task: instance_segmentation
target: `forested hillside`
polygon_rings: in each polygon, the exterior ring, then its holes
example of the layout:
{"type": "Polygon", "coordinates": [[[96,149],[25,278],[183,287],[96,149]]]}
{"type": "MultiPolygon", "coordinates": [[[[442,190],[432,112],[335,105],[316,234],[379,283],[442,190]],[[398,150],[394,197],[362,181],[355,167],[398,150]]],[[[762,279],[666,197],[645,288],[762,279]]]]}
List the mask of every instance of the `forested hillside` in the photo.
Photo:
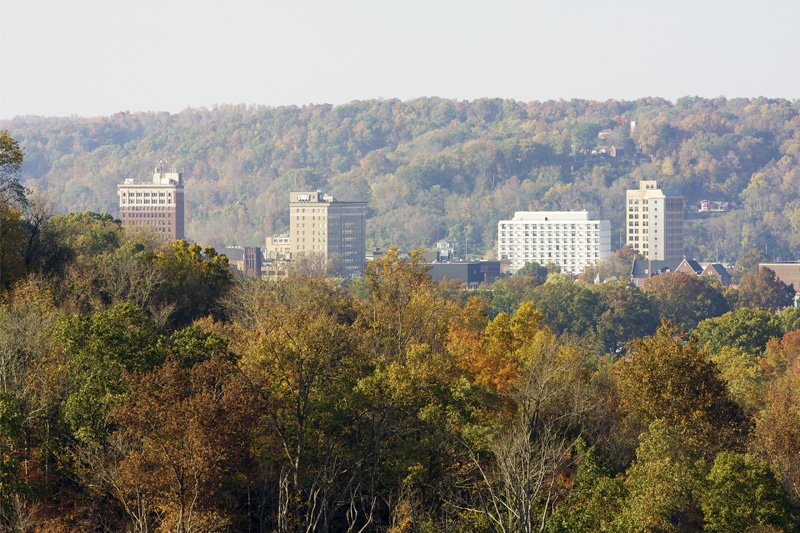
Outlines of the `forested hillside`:
{"type": "Polygon", "coordinates": [[[730,200],[733,210],[728,213],[687,223],[687,256],[734,261],[747,249],[758,248],[776,260],[800,257],[800,102],[783,100],[683,98],[674,103],[654,97],[631,102],[556,101],[523,103],[510,100],[486,99],[469,102],[432,98],[409,101],[382,100],[298,107],[221,106],[210,109],[188,109],[179,113],[123,113],[101,118],[52,118],[24,117],[1,122],[25,148],[25,185],[48,189],[60,209],[116,212],[115,184],[126,177],[147,177],[158,159],[184,170],[187,176],[188,237],[207,244],[259,244],[266,234],[284,230],[288,224],[287,193],[290,189],[324,189],[342,198],[369,200],[368,246],[426,246],[447,235],[461,242],[466,234],[471,251],[491,251],[496,238],[496,221],[520,209],[591,209],[613,222],[615,247],[622,236],[624,190],[642,178],[657,178],[684,191],[689,204],[703,199],[730,200]],[[593,146],[615,144],[625,151],[616,157],[590,154],[593,146]],[[597,132],[611,129],[600,140],[597,132]],[[631,134],[630,121],[638,123],[631,134]]]}

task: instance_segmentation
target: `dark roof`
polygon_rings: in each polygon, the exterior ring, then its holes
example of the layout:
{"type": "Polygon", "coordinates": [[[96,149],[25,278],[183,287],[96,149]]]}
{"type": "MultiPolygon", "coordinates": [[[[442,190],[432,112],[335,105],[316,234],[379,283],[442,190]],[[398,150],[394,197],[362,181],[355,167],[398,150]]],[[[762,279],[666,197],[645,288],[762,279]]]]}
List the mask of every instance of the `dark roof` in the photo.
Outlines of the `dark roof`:
{"type": "Polygon", "coordinates": [[[658,274],[669,272],[674,272],[679,265],[681,261],[675,260],[666,261],[658,260],[634,259],[631,272],[631,277],[640,279],[644,278],[648,278],[658,274]]]}
{"type": "Polygon", "coordinates": [[[731,277],[727,270],[721,263],[711,263],[706,266],[703,272],[706,273],[711,270],[719,276],[722,284],[728,286],[731,282],[731,277]]]}
{"type": "Polygon", "coordinates": [[[699,262],[693,259],[684,259],[684,260],[687,264],[697,275],[701,275],[704,270],[702,266],[701,266],[699,262]]]}

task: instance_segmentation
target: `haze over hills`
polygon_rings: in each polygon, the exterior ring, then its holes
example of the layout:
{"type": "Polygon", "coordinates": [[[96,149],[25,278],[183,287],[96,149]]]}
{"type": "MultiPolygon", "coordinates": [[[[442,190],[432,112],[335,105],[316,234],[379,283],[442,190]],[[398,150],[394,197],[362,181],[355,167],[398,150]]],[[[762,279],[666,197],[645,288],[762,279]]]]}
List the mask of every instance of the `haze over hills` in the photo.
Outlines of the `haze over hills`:
{"type": "Polygon", "coordinates": [[[659,179],[682,190],[689,206],[705,199],[730,201],[730,211],[687,223],[686,256],[733,261],[749,248],[757,247],[775,259],[796,259],[800,254],[800,101],[763,99],[683,98],[674,103],[657,97],[631,101],[573,101],[523,102],[495,99],[460,101],[430,98],[409,101],[371,100],[339,105],[312,105],[300,107],[222,106],[206,109],[187,109],[179,113],[123,113],[97,118],[20,117],[0,122],[25,148],[24,180],[26,185],[48,190],[60,210],[116,211],[116,184],[127,177],[146,177],[159,159],[186,172],[187,237],[207,244],[262,244],[266,235],[288,227],[288,191],[321,188],[343,199],[368,200],[368,246],[412,248],[429,245],[441,238],[468,239],[470,251],[490,252],[495,244],[497,220],[524,209],[588,209],[612,221],[614,247],[619,246],[624,226],[624,190],[640,179],[659,179]],[[619,150],[615,157],[601,153],[611,147],[619,150]]]}

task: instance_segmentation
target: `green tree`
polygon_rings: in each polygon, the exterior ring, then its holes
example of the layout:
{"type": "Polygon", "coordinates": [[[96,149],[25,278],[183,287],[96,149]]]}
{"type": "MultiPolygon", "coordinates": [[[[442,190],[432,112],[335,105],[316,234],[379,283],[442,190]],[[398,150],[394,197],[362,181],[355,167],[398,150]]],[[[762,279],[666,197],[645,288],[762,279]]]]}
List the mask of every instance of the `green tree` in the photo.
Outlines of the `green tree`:
{"type": "Polygon", "coordinates": [[[75,437],[82,441],[93,442],[102,440],[107,434],[106,414],[111,407],[122,400],[125,394],[124,377],[126,372],[143,373],[153,369],[164,360],[165,354],[163,338],[154,325],[138,308],[130,304],[122,303],[88,316],[74,315],[61,318],[56,325],[53,337],[55,345],[63,354],[67,375],[69,379],[69,390],[63,404],[63,416],[75,437]]]}
{"type": "Polygon", "coordinates": [[[621,351],[625,344],[635,338],[653,334],[658,327],[659,323],[658,311],[655,303],[647,292],[641,291],[623,282],[605,283],[597,286],[593,286],[593,290],[600,296],[605,309],[598,318],[597,333],[607,350],[611,352],[621,351]]]}
{"type": "Polygon", "coordinates": [[[21,211],[12,204],[0,200],[0,292],[12,286],[14,282],[25,275],[25,252],[26,238],[25,227],[21,211]]]}
{"type": "Polygon", "coordinates": [[[602,125],[595,123],[582,122],[575,127],[572,131],[572,144],[573,154],[581,153],[582,151],[589,150],[596,146],[597,142],[597,134],[602,130],[602,125]]]}
{"type": "Polygon", "coordinates": [[[775,317],[781,324],[782,331],[785,333],[800,330],[800,309],[793,307],[787,307],[776,312],[775,317]]]}
{"type": "Polygon", "coordinates": [[[741,308],[715,318],[709,318],[699,323],[693,334],[700,344],[712,353],[716,353],[723,347],[731,347],[740,349],[754,356],[763,351],[768,341],[772,338],[781,336],[783,332],[780,323],[770,311],[760,308],[741,308]]]}
{"type": "Polygon", "coordinates": [[[600,296],[583,284],[574,282],[564,275],[558,274],[551,274],[545,283],[531,291],[531,297],[535,306],[543,315],[547,324],[560,334],[567,333],[583,336],[595,333],[599,315],[603,312],[600,296]]]}
{"type": "Polygon", "coordinates": [[[535,285],[540,285],[547,280],[548,272],[546,267],[535,262],[528,262],[513,275],[518,276],[528,276],[532,278],[535,285]]]}
{"type": "Polygon", "coordinates": [[[675,338],[675,328],[663,326],[652,336],[636,341],[627,357],[617,362],[614,369],[620,404],[625,424],[637,433],[659,419],[682,434],[684,444],[698,454],[706,454],[741,444],[746,430],[746,422],[740,408],[730,397],[716,366],[705,358],[700,348],[692,341],[685,343],[675,338]]]}
{"type": "Polygon", "coordinates": [[[85,262],[102,254],[117,249],[123,240],[121,224],[110,215],[91,212],[73,212],[54,216],[48,223],[47,232],[53,235],[55,243],[49,251],[50,256],[46,271],[56,273],[62,273],[66,264],[75,261],[85,262]]]}
{"type": "Polygon", "coordinates": [[[666,273],[653,278],[647,282],[645,289],[655,301],[662,319],[669,320],[688,331],[694,328],[701,320],[722,315],[729,310],[721,288],[703,277],[681,273],[666,273]]]}
{"type": "Polygon", "coordinates": [[[190,244],[182,240],[174,242],[169,249],[156,255],[155,264],[162,271],[165,281],[159,291],[159,302],[175,304],[171,320],[177,326],[188,325],[195,319],[209,315],[220,317],[223,310],[222,299],[233,285],[233,274],[229,271],[227,258],[223,255],[218,255],[213,247],[202,248],[197,244],[190,244]]]}
{"type": "Polygon", "coordinates": [[[792,305],[795,292],[791,285],[787,285],[776,278],[775,272],[765,267],[762,267],[753,272],[748,272],[743,275],[738,287],[737,304],[743,307],[762,307],[774,311],[792,305]]]}
{"type": "Polygon", "coordinates": [[[18,179],[22,167],[24,152],[17,141],[12,138],[8,130],[0,130],[0,292],[9,287],[13,282],[24,274],[25,266],[24,261],[27,241],[23,223],[21,207],[26,206],[26,191],[18,179]]]}
{"type": "Polygon", "coordinates": [[[704,469],[702,461],[698,461],[693,451],[685,446],[679,428],[674,427],[664,420],[655,420],[640,437],[640,442],[635,461],[627,471],[624,483],[625,493],[623,508],[618,517],[616,531],[651,531],[674,532],[700,530],[702,521],[698,497],[702,488],[704,469]]]}
{"type": "Polygon", "coordinates": [[[542,284],[545,280],[547,276],[547,270],[543,267],[538,267],[541,269],[540,273],[543,277],[517,273],[511,277],[501,278],[497,280],[488,288],[482,286],[478,293],[484,298],[491,303],[490,313],[493,317],[502,312],[509,313],[513,313],[522,302],[528,300],[532,299],[534,289],[542,284]]]}
{"type": "Polygon", "coordinates": [[[621,509],[625,494],[622,478],[613,476],[610,468],[604,464],[596,448],[589,446],[580,438],[576,444],[577,470],[574,480],[574,488],[563,501],[557,506],[553,516],[548,523],[548,531],[563,531],[589,533],[614,531],[616,518],[621,509]]]}
{"type": "Polygon", "coordinates": [[[773,525],[785,531],[795,531],[794,522],[786,495],[775,477],[768,464],[752,456],[733,452],[721,452],[715,459],[707,478],[707,485],[701,497],[702,507],[704,516],[705,530],[715,532],[748,531],[757,526],[773,525]]]}
{"type": "Polygon", "coordinates": [[[711,354],[709,358],[719,369],[721,377],[725,382],[731,396],[742,408],[749,415],[753,415],[762,407],[766,392],[765,373],[764,369],[757,359],[750,353],[736,347],[723,346],[717,351],[711,354]]]}
{"type": "Polygon", "coordinates": [[[208,331],[203,321],[198,321],[187,327],[176,331],[171,334],[169,341],[169,353],[183,368],[190,368],[200,363],[215,359],[229,360],[233,358],[228,349],[229,344],[227,339],[212,331],[208,331]]]}
{"type": "Polygon", "coordinates": [[[630,278],[632,262],[634,258],[642,259],[642,255],[627,246],[615,251],[607,258],[602,260],[595,265],[587,266],[581,276],[583,280],[589,283],[593,283],[598,275],[603,281],[615,278],[620,281],[628,280],[630,278]]]}
{"type": "Polygon", "coordinates": [[[745,274],[757,272],[759,263],[767,262],[768,258],[761,250],[754,248],[750,248],[740,256],[739,260],[736,262],[735,267],[732,272],[733,281],[738,284],[741,281],[745,274]]]}
{"type": "Polygon", "coordinates": [[[9,130],[0,130],[0,203],[4,203],[11,202],[19,204],[24,204],[25,200],[25,189],[19,181],[19,175],[22,167],[24,156],[24,152],[17,141],[12,138],[9,130]]]}
{"type": "Polygon", "coordinates": [[[773,468],[778,473],[784,485],[794,501],[800,501],[800,361],[795,360],[783,375],[774,380],[770,385],[764,409],[758,414],[755,432],[756,449],[765,454],[773,468]]]}

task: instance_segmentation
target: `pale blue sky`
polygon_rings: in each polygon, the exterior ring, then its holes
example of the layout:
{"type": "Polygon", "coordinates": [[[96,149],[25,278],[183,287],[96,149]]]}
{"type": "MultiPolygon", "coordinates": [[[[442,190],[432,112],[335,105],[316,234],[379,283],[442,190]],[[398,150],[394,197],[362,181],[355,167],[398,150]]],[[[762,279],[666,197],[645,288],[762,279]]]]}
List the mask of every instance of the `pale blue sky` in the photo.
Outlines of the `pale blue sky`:
{"type": "Polygon", "coordinates": [[[779,2],[751,1],[687,2],[683,1],[501,2],[316,1],[311,2],[92,0],[0,0],[0,119],[20,115],[105,115],[120,111],[179,111],[184,108],[230,103],[271,105],[345,102],[357,99],[432,96],[463,99],[502,97],[528,101],[563,98],[622,99],[659,95],[672,100],[685,95],[740,97],[757,96],[800,98],[800,0],[779,2]]]}

